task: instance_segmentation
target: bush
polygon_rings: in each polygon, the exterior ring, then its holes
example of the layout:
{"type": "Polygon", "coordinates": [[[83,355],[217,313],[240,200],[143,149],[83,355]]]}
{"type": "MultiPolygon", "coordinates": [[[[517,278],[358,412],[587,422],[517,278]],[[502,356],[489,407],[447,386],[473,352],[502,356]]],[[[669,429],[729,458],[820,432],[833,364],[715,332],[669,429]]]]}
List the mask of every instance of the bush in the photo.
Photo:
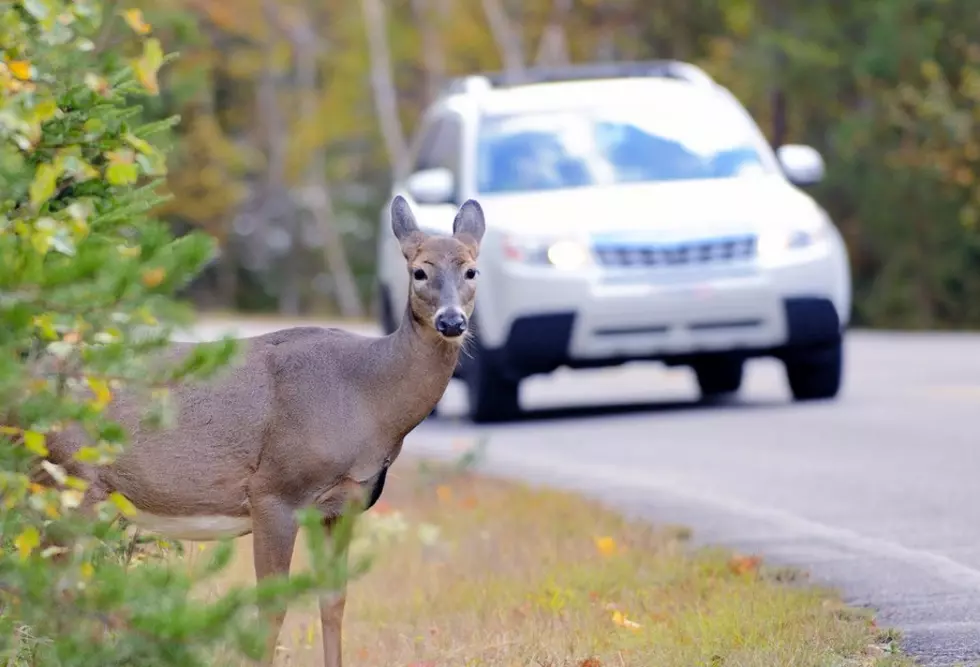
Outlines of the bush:
{"type": "MultiPolygon", "coordinates": [[[[167,161],[160,146],[176,119],[141,125],[137,97],[158,94],[157,73],[168,59],[137,10],[115,13],[95,1],[23,0],[6,5],[0,21],[0,319],[0,661],[7,665],[141,665],[212,665],[217,654],[259,656],[265,641],[250,610],[271,611],[304,594],[337,584],[345,561],[328,550],[319,529],[308,533],[313,570],[288,582],[271,580],[253,588],[237,589],[216,600],[196,599],[196,585],[221,571],[231,558],[231,544],[223,544],[198,572],[170,566],[167,545],[155,550],[135,541],[120,516],[133,511],[128,500],[115,494],[91,515],[78,511],[86,485],[44,459],[46,434],[74,424],[83,428],[91,443],[77,454],[91,463],[109,463],[127,443],[128,432],[108,417],[106,409],[120,391],[140,392],[149,405],[148,418],[161,427],[172,425],[166,389],[177,381],[204,377],[221,369],[236,351],[232,340],[199,346],[180,367],[154,371],[149,363],[177,326],[189,323],[192,311],[173,297],[213,255],[212,239],[194,233],[175,240],[167,227],[150,215],[158,203],[167,161]],[[42,473],[55,484],[36,484],[42,473]]],[[[304,528],[319,528],[318,516],[305,516],[304,528]]]]}

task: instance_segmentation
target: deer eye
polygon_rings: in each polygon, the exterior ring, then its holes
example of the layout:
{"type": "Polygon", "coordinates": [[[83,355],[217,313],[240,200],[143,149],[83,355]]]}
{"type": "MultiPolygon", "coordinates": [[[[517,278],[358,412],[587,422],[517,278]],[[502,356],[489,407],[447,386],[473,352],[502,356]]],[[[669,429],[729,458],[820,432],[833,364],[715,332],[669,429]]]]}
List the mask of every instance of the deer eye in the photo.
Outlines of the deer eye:
{"type": "Polygon", "coordinates": [[[428,279],[424,269],[418,268],[413,271],[413,278],[420,281],[428,279]]]}
{"type": "Polygon", "coordinates": [[[468,280],[472,280],[478,275],[478,271],[474,268],[470,268],[465,271],[464,277],[468,280]]]}

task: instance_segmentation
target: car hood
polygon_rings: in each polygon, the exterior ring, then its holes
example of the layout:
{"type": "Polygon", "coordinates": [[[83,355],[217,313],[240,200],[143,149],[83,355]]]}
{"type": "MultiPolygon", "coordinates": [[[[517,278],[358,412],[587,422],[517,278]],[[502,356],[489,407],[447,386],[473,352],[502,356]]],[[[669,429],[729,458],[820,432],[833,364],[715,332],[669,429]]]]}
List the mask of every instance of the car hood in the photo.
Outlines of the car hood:
{"type": "Polygon", "coordinates": [[[485,194],[478,197],[486,215],[487,227],[510,233],[550,236],[609,234],[649,231],[686,236],[705,234],[759,232],[773,225],[812,220],[819,210],[813,199],[780,176],[761,176],[721,179],[631,184],[514,194],[485,194]]]}

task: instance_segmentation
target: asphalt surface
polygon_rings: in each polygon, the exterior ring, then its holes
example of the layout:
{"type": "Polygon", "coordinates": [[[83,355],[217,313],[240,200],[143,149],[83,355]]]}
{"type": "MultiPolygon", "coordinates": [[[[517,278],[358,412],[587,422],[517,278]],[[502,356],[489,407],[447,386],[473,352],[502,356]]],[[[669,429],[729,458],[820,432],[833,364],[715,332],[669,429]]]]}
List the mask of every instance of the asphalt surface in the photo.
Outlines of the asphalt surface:
{"type": "MultiPolygon", "coordinates": [[[[897,627],[904,633],[902,647],[926,665],[980,664],[980,358],[980,335],[854,333],[847,339],[845,388],[837,401],[802,405],[791,403],[780,364],[767,360],[751,361],[743,390],[736,402],[722,406],[700,406],[692,375],[684,369],[669,370],[648,363],[609,370],[565,372],[526,381],[520,397],[527,414],[517,423],[478,428],[462,419],[466,396],[456,381],[450,386],[436,416],[419,427],[406,441],[405,456],[456,457],[461,449],[485,437],[485,471],[584,492],[633,515],[692,527],[696,542],[724,545],[766,556],[770,561],[805,567],[814,583],[837,586],[849,603],[876,608],[880,625],[897,627]]],[[[242,334],[257,333],[255,326],[241,325],[242,334]]],[[[200,336],[211,336],[216,329],[200,329],[200,336]]]]}

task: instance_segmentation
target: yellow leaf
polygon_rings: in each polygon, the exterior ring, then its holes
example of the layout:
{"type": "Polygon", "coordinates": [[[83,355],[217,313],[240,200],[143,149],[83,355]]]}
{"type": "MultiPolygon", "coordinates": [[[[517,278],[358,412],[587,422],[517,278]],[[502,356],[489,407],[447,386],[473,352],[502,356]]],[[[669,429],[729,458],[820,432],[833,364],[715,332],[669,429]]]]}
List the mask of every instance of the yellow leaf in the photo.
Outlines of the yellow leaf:
{"type": "Polygon", "coordinates": [[[596,547],[600,554],[607,557],[612,555],[616,551],[617,547],[615,540],[611,537],[606,536],[604,537],[598,537],[594,539],[596,547]]]}
{"type": "Polygon", "coordinates": [[[306,640],[306,646],[313,646],[315,641],[316,633],[316,624],[312,622],[307,625],[306,640]]]}
{"type": "Polygon", "coordinates": [[[105,79],[93,73],[86,73],[84,77],[85,84],[94,92],[102,96],[106,96],[110,91],[110,85],[105,79]]]}
{"type": "Polygon", "coordinates": [[[30,201],[35,210],[45,203],[54,194],[60,172],[53,164],[43,163],[38,166],[29,189],[30,201]]]}
{"type": "Polygon", "coordinates": [[[112,400],[112,393],[108,386],[108,384],[104,379],[94,378],[88,378],[87,382],[89,386],[96,395],[93,405],[99,411],[103,410],[112,400]]]}
{"type": "Polygon", "coordinates": [[[44,434],[34,431],[26,431],[23,433],[24,445],[28,450],[37,455],[43,457],[48,455],[48,450],[45,444],[45,438],[44,434]]]}
{"type": "Polygon", "coordinates": [[[639,624],[627,618],[622,612],[617,610],[613,612],[612,619],[615,624],[624,627],[635,630],[641,627],[639,624]]]}
{"type": "Polygon", "coordinates": [[[142,13],[139,9],[128,9],[123,12],[123,15],[126,22],[134,32],[143,35],[148,34],[151,30],[151,26],[145,22],[142,13]]]}
{"type": "Polygon", "coordinates": [[[80,506],[84,496],[83,492],[73,489],[66,489],[60,493],[60,498],[62,506],[67,509],[74,509],[80,506]]]}
{"type": "Polygon", "coordinates": [[[16,60],[8,63],[8,67],[11,73],[20,80],[29,80],[31,77],[31,65],[29,61],[21,60],[16,60]]]}
{"type": "Polygon", "coordinates": [[[0,434],[9,435],[19,435],[22,431],[22,429],[15,427],[3,425],[4,426],[0,426],[0,434]]]}
{"type": "Polygon", "coordinates": [[[98,448],[90,446],[86,446],[78,449],[73,456],[78,462],[95,464],[102,460],[103,456],[102,452],[98,448]]]}
{"type": "Polygon", "coordinates": [[[437,487],[436,492],[440,502],[447,503],[452,499],[452,489],[445,485],[441,485],[437,487]]]}
{"type": "Polygon", "coordinates": [[[78,490],[83,492],[88,489],[89,483],[84,479],[72,476],[70,476],[66,479],[65,484],[68,488],[78,490]]]}
{"type": "Polygon", "coordinates": [[[150,269],[144,272],[142,276],[142,281],[145,286],[152,289],[160,285],[163,281],[166,275],[165,269],[158,267],[156,268],[150,269]]]}
{"type": "Polygon", "coordinates": [[[82,577],[87,580],[91,579],[95,572],[93,565],[88,562],[84,562],[80,568],[82,577]]]}
{"type": "Polygon", "coordinates": [[[130,517],[135,515],[137,511],[135,506],[124,496],[116,491],[109,495],[109,499],[124,516],[130,517]]]}
{"type": "Polygon", "coordinates": [[[132,246],[120,245],[116,247],[118,252],[125,257],[130,258],[135,258],[140,256],[141,252],[141,247],[137,246],[132,246]]]}
{"type": "Polygon", "coordinates": [[[40,536],[36,527],[32,526],[28,526],[24,531],[20,533],[15,540],[15,545],[22,560],[26,560],[30,555],[40,544],[40,536]]]}
{"type": "Polygon", "coordinates": [[[116,163],[106,166],[105,176],[111,185],[128,185],[136,182],[138,178],[138,170],[135,164],[116,163]]]}
{"type": "Polygon", "coordinates": [[[155,38],[145,40],[143,53],[140,58],[133,62],[133,67],[139,81],[149,92],[155,95],[159,93],[158,72],[163,60],[163,54],[161,45],[159,40],[155,38]]]}

